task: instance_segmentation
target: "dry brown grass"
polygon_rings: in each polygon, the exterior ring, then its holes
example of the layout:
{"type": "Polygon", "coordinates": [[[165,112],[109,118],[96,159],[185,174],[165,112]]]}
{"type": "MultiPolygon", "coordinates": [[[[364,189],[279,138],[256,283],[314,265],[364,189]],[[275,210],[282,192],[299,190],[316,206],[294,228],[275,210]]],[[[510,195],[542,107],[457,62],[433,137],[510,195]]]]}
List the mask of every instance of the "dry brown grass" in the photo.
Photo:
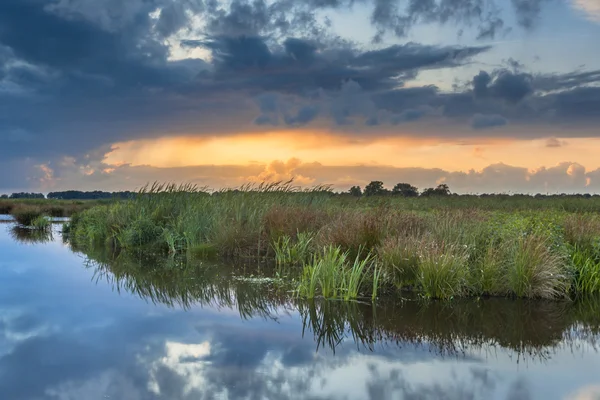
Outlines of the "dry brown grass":
{"type": "Polygon", "coordinates": [[[540,235],[533,234],[516,241],[515,247],[508,243],[509,250],[506,252],[508,256],[507,263],[508,285],[511,292],[517,297],[540,298],[550,298],[566,297],[569,281],[566,271],[568,267],[566,258],[551,250],[551,244],[548,238],[540,235]]]}
{"type": "Polygon", "coordinates": [[[322,247],[329,245],[338,246],[345,251],[349,251],[353,257],[361,251],[366,255],[366,253],[375,249],[387,234],[388,224],[390,216],[383,213],[379,213],[373,210],[366,211],[360,210],[344,210],[333,217],[333,219],[318,232],[316,239],[317,246],[322,247]]]}
{"type": "Polygon", "coordinates": [[[600,217],[596,214],[568,214],[564,220],[564,227],[565,241],[583,248],[587,248],[591,247],[594,241],[600,238],[600,217]]]}
{"type": "Polygon", "coordinates": [[[283,236],[296,237],[297,233],[302,232],[317,232],[332,219],[331,215],[324,210],[311,207],[289,206],[276,206],[268,210],[264,216],[263,221],[264,231],[267,237],[271,240],[283,236]]]}

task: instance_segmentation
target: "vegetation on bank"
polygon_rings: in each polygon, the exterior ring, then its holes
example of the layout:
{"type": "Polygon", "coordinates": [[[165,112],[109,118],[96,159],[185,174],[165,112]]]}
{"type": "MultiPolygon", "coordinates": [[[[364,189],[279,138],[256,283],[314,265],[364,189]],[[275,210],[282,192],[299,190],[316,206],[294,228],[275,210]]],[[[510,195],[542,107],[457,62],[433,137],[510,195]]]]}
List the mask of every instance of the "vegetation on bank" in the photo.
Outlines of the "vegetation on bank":
{"type": "Polygon", "coordinates": [[[425,297],[448,299],[466,296],[503,296],[533,298],[560,298],[600,293],[600,214],[590,211],[589,205],[579,208],[579,201],[595,202],[594,199],[571,199],[567,205],[562,199],[548,201],[541,207],[538,199],[453,198],[371,197],[358,198],[334,196],[322,188],[300,192],[291,186],[274,184],[208,195],[191,186],[157,185],[145,189],[135,198],[95,207],[75,215],[69,226],[71,240],[83,246],[102,246],[118,251],[149,249],[166,253],[211,254],[226,258],[276,261],[281,272],[296,282],[297,293],[303,297],[366,298],[396,294],[403,290],[415,291],[425,297]]]}
{"type": "Polygon", "coordinates": [[[12,199],[4,200],[0,199],[0,214],[10,214],[20,225],[27,226],[40,226],[42,219],[47,220],[48,218],[65,217],[69,217],[76,213],[95,206],[101,204],[101,201],[76,201],[58,200],[36,199],[12,199]],[[35,220],[38,223],[34,224],[35,220]]]}

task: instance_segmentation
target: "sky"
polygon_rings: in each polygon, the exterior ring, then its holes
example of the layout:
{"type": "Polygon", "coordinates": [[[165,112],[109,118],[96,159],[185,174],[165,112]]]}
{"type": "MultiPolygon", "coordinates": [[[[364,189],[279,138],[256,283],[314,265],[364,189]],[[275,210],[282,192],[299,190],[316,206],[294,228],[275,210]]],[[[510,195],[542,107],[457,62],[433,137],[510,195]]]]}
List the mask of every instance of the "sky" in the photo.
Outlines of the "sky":
{"type": "Polygon", "coordinates": [[[151,181],[187,182],[216,189],[266,181],[293,180],[300,186],[330,185],[338,191],[380,179],[388,186],[404,181],[424,189],[444,182],[457,193],[584,193],[600,193],[600,51],[600,0],[128,0],[1,0],[0,5],[0,169],[0,192],[76,190],[133,190],[151,181]]]}

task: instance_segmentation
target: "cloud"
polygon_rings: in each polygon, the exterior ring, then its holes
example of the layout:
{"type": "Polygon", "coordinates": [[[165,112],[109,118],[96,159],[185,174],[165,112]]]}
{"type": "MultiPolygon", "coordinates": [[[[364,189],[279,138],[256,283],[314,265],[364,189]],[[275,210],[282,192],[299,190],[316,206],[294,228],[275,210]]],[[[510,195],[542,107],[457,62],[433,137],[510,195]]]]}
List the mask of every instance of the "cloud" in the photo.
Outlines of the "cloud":
{"type": "Polygon", "coordinates": [[[578,391],[566,397],[566,400],[592,400],[597,399],[600,395],[600,385],[590,385],[579,389],[578,391]]]}
{"type": "Polygon", "coordinates": [[[297,171],[302,164],[301,160],[294,158],[284,162],[278,160],[274,161],[265,167],[259,174],[250,176],[244,179],[253,183],[261,183],[265,182],[269,183],[282,182],[293,180],[295,184],[303,186],[309,185],[315,182],[315,179],[299,174],[297,171]]]}
{"type": "MultiPolygon", "coordinates": [[[[371,165],[337,166],[299,160],[294,158],[287,161],[275,160],[267,164],[233,165],[205,165],[171,168],[160,168],[148,166],[111,165],[82,166],[74,163],[51,167],[51,177],[42,188],[46,191],[53,191],[73,189],[90,190],[135,190],[152,181],[170,181],[196,184],[201,187],[217,189],[226,187],[233,188],[250,183],[272,182],[294,180],[294,184],[305,187],[320,185],[330,185],[336,190],[346,190],[355,185],[364,186],[374,180],[381,180],[391,189],[397,182],[408,182],[422,189],[435,186],[440,182],[447,183],[455,193],[600,193],[600,169],[590,170],[575,162],[563,162],[553,166],[531,169],[499,163],[492,164],[479,170],[459,171],[450,171],[438,168],[395,167],[371,165]]],[[[41,190],[40,181],[28,183],[27,190],[41,190]]],[[[476,152],[480,155],[486,155],[481,151],[476,152]]]]}
{"type": "Polygon", "coordinates": [[[593,21],[600,22],[600,3],[596,0],[571,0],[573,6],[578,9],[584,12],[589,19],[593,21]]]}
{"type": "Polygon", "coordinates": [[[522,73],[515,73],[504,69],[495,71],[493,76],[485,71],[480,71],[480,73],[473,78],[473,93],[478,98],[492,97],[506,101],[510,103],[517,103],[533,92],[532,77],[530,74],[522,73]]]}
{"type": "Polygon", "coordinates": [[[504,126],[508,124],[508,120],[504,117],[500,115],[494,114],[487,115],[481,114],[475,114],[471,120],[471,127],[474,129],[484,129],[500,127],[504,126]]]}
{"type": "Polygon", "coordinates": [[[568,142],[552,137],[553,138],[548,138],[546,141],[545,147],[552,148],[559,148],[568,145],[568,142]]]}

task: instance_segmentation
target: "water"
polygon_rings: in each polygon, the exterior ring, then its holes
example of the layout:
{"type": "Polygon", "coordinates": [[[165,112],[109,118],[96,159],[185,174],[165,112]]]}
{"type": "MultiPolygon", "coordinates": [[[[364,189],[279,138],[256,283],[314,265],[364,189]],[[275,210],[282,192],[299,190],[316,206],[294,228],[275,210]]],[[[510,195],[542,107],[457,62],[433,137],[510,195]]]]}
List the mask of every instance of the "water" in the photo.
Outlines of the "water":
{"type": "Polygon", "coordinates": [[[268,282],[255,284],[243,279],[232,279],[226,268],[209,264],[183,269],[177,260],[161,261],[156,258],[123,258],[103,264],[105,253],[92,254],[99,262],[90,262],[64,244],[56,227],[52,238],[31,235],[9,223],[0,223],[0,398],[8,400],[151,399],[582,399],[600,399],[600,355],[594,348],[600,337],[600,303],[578,304],[497,300],[425,305],[409,300],[375,308],[367,304],[332,302],[297,302],[268,282]]]}

